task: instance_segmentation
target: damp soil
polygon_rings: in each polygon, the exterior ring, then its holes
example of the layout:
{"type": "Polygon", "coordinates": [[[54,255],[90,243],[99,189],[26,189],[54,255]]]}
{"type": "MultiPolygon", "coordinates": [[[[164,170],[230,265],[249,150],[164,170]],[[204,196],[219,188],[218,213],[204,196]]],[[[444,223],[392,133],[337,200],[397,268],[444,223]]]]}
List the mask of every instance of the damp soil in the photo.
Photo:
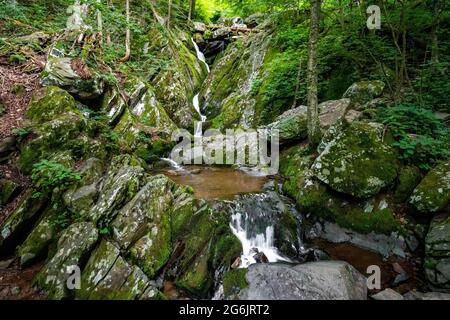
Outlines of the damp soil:
{"type": "Polygon", "coordinates": [[[32,282],[34,278],[41,269],[44,263],[39,263],[27,268],[21,269],[17,261],[12,260],[12,258],[9,260],[0,261],[0,300],[42,300],[46,298],[32,287],[32,282]]]}

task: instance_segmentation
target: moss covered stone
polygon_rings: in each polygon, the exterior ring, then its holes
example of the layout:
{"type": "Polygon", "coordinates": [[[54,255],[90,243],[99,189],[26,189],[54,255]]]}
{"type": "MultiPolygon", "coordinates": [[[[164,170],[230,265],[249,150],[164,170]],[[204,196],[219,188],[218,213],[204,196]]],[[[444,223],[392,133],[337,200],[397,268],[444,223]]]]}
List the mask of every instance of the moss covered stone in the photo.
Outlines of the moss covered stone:
{"type": "Polygon", "coordinates": [[[233,299],[240,291],[248,286],[247,282],[246,277],[248,270],[246,268],[231,270],[223,274],[223,281],[224,299],[233,299]]]}
{"type": "Polygon", "coordinates": [[[448,204],[450,200],[450,162],[446,161],[439,164],[429,172],[415,189],[410,199],[410,203],[414,205],[420,212],[427,213],[434,213],[443,210],[448,204]]]}
{"type": "Polygon", "coordinates": [[[17,184],[10,180],[2,179],[0,179],[0,206],[2,206],[8,203],[16,193],[17,192],[19,188],[17,184]]]}
{"type": "Polygon", "coordinates": [[[66,112],[80,113],[79,112],[76,107],[76,101],[68,92],[58,87],[52,86],[42,88],[36,95],[34,95],[30,103],[27,113],[27,117],[34,122],[39,123],[49,121],[66,112]]]}
{"type": "Polygon", "coordinates": [[[433,289],[440,291],[450,292],[450,217],[447,215],[435,217],[431,223],[430,228],[425,240],[425,257],[424,268],[426,277],[433,289]]]}
{"type": "Polygon", "coordinates": [[[374,99],[379,97],[383,92],[385,85],[382,81],[376,80],[372,81],[363,81],[355,83],[347,89],[343,96],[345,98],[349,98],[354,102],[359,104],[363,104],[368,102],[374,99]]]}
{"type": "Polygon", "coordinates": [[[368,198],[378,193],[384,188],[392,184],[397,176],[398,167],[396,154],[392,148],[382,142],[382,126],[377,124],[370,123],[354,122],[349,125],[346,121],[342,121],[329,129],[319,146],[319,150],[320,154],[312,166],[312,172],[316,177],[336,191],[360,198],[368,198]]]}
{"type": "Polygon", "coordinates": [[[412,193],[415,188],[420,182],[422,177],[420,170],[416,167],[411,166],[407,166],[401,168],[399,172],[398,179],[397,187],[396,187],[394,195],[395,199],[399,204],[407,200],[412,193]]]}
{"type": "Polygon", "coordinates": [[[74,266],[79,266],[82,258],[89,253],[98,238],[98,231],[92,223],[85,222],[83,223],[75,223],[65,230],[58,241],[56,253],[45,265],[36,277],[34,281],[37,286],[46,293],[49,299],[61,299],[69,296],[70,294],[66,285],[67,280],[71,274],[67,272],[67,268],[74,266]]]}

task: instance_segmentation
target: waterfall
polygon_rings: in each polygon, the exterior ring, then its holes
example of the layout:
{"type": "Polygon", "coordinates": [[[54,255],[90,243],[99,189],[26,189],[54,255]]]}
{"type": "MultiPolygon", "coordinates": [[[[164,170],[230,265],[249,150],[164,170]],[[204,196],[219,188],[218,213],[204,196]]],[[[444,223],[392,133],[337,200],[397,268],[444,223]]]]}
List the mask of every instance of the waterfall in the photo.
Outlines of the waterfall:
{"type": "Polygon", "coordinates": [[[191,40],[195,48],[198,60],[199,60],[204,63],[207,69],[208,73],[210,73],[210,68],[203,53],[200,50],[197,44],[192,37],[191,40]]]}
{"type": "Polygon", "coordinates": [[[160,160],[164,161],[170,164],[171,167],[178,171],[180,171],[184,170],[182,166],[181,166],[176,162],[173,160],[169,158],[161,158],[160,160]]]}
{"type": "MultiPolygon", "coordinates": [[[[200,136],[202,133],[202,123],[206,121],[207,117],[202,114],[201,112],[199,100],[199,94],[196,94],[193,99],[193,105],[195,109],[200,116],[202,122],[196,123],[194,133],[195,136],[200,136]]],[[[202,53],[193,38],[191,38],[191,40],[195,48],[198,60],[205,64],[205,65],[207,69],[208,73],[210,73],[210,68],[206,61],[204,54],[202,53]]]]}
{"type": "Polygon", "coordinates": [[[247,267],[251,264],[256,263],[254,256],[257,252],[262,252],[267,258],[269,262],[286,261],[291,261],[280,255],[275,245],[274,214],[273,209],[267,206],[269,200],[267,194],[257,194],[245,198],[243,202],[235,202],[231,212],[231,218],[230,227],[235,236],[240,240],[243,250],[241,257],[241,268],[247,267]]]}

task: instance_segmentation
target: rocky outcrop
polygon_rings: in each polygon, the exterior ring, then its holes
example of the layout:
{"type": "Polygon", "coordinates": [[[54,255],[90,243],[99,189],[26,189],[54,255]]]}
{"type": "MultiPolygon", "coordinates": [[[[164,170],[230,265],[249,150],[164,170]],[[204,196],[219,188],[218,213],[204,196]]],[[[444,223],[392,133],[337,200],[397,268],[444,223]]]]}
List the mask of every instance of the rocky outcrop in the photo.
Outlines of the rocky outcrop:
{"type": "Polygon", "coordinates": [[[450,198],[450,162],[446,161],[439,164],[429,172],[415,189],[410,199],[410,203],[414,205],[420,212],[427,213],[435,213],[441,211],[449,204],[450,198]]]}
{"type": "Polygon", "coordinates": [[[53,48],[48,58],[43,74],[42,84],[45,86],[57,86],[66,90],[80,99],[94,99],[99,97],[103,92],[104,88],[104,84],[99,74],[97,74],[93,71],[80,59],[75,60],[64,56],[64,54],[59,49],[53,48]]]}
{"type": "Polygon", "coordinates": [[[450,292],[450,217],[442,216],[438,216],[433,219],[430,228],[425,240],[425,261],[424,266],[427,279],[432,287],[437,291],[450,292]]]}
{"type": "Polygon", "coordinates": [[[312,171],[315,177],[335,190],[358,198],[368,198],[377,194],[384,188],[392,184],[397,176],[398,168],[396,155],[393,149],[387,145],[383,143],[382,138],[383,130],[382,126],[374,123],[370,123],[356,122],[349,124],[345,122],[341,122],[329,129],[325,135],[318,149],[320,153],[312,166],[312,171]]]}
{"type": "Polygon", "coordinates": [[[321,261],[297,265],[294,266],[281,264],[256,264],[250,266],[245,277],[248,284],[248,286],[239,292],[237,296],[240,300],[349,300],[363,300],[367,299],[367,290],[366,279],[359,272],[346,262],[334,261],[321,261]]]}
{"type": "MultiPolygon", "coordinates": [[[[265,127],[270,130],[279,130],[279,139],[281,144],[297,140],[301,141],[307,138],[307,106],[300,106],[285,112],[277,118],[275,122],[265,127]]],[[[319,119],[322,130],[326,131],[331,126],[335,124],[341,118],[345,117],[346,121],[350,123],[361,118],[362,114],[360,112],[353,110],[348,110],[350,103],[350,99],[337,100],[324,102],[319,105],[319,119]]]]}
{"type": "Polygon", "coordinates": [[[0,178],[0,206],[4,206],[5,205],[16,195],[19,190],[19,186],[11,180],[3,179],[0,178]]]}
{"type": "Polygon", "coordinates": [[[379,97],[383,92],[385,85],[382,81],[375,80],[373,81],[363,81],[355,83],[347,89],[343,96],[345,98],[349,98],[353,103],[361,105],[367,103],[372,100],[379,97]]]}
{"type": "Polygon", "coordinates": [[[72,274],[75,267],[80,267],[80,263],[85,255],[89,253],[92,247],[98,239],[98,231],[92,223],[85,222],[83,223],[75,223],[65,230],[58,241],[55,255],[47,262],[35,279],[37,286],[46,292],[49,299],[61,299],[69,295],[67,281],[72,274]]]}

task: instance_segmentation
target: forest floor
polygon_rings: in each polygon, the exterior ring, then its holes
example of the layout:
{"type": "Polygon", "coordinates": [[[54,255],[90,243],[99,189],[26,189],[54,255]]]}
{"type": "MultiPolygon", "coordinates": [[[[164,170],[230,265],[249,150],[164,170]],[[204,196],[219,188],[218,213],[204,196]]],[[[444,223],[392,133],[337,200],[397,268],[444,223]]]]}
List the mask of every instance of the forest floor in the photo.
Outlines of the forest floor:
{"type": "Polygon", "coordinates": [[[41,268],[43,263],[36,264],[28,268],[20,269],[18,262],[15,260],[7,260],[5,261],[0,261],[0,300],[42,300],[46,298],[43,296],[32,287],[32,281],[41,268]]]}

